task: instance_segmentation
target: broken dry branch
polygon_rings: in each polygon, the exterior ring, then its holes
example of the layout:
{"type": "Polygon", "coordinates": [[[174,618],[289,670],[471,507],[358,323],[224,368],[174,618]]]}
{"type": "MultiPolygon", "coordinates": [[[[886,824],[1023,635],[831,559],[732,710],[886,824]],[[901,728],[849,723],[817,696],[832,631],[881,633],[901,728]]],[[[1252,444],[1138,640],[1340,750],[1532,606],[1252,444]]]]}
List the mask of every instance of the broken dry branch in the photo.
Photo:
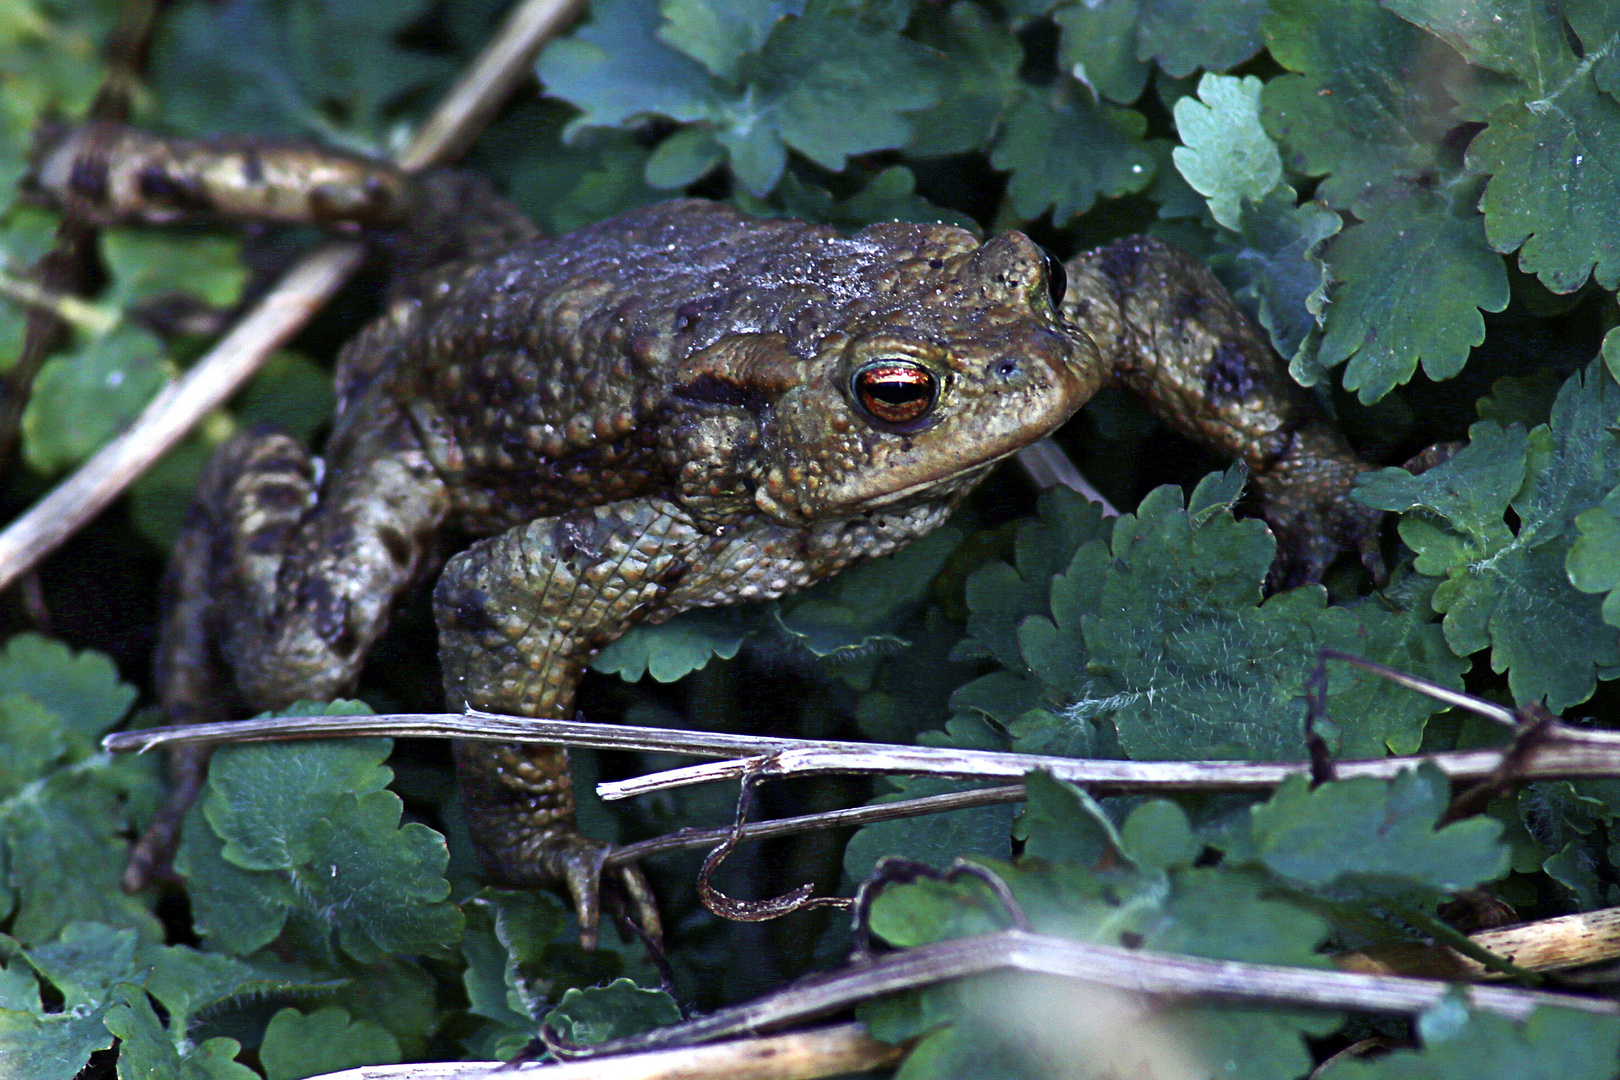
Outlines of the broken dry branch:
{"type": "MultiPolygon", "coordinates": [[[[335,292],[361,262],[361,247],[353,243],[328,243],[300,261],[258,302],[237,327],[192,367],[184,377],[151,402],[131,426],[107,445],[0,534],[0,590],[34,567],[105,508],[207,415],[225,403],[261,365],[269,354],[292,337],[335,292]]],[[[446,97],[399,158],[402,167],[419,168],[439,161],[465,144],[501,98],[525,75],[529,58],[576,10],[580,0],[527,0],[515,10],[466,75],[446,97]]]]}
{"type": "MultiPolygon", "coordinates": [[[[598,785],[604,799],[618,799],[695,784],[740,778],[753,767],[768,779],[828,773],[931,775],[967,780],[1016,781],[1033,769],[1105,792],[1265,791],[1310,768],[1306,762],[1177,761],[1157,762],[1073,758],[947,748],[761,737],[633,726],[519,718],[473,712],[366,716],[277,718],[140,730],[109,735],[102,744],[111,751],[140,751],[189,743],[216,743],[381,735],[470,739],[686,754],[726,759],[598,785]]],[[[1620,733],[1580,730],[1556,723],[1515,771],[1523,779],[1620,776],[1620,733]]],[[[1388,779],[1430,761],[1455,781],[1494,777],[1503,763],[1503,748],[1336,762],[1339,779],[1363,776],[1388,779]]]]}
{"type": "Polygon", "coordinates": [[[311,1080],[475,1080],[533,1076],[538,1080],[793,1080],[806,1080],[864,1072],[897,1063],[904,1050],[872,1039],[861,1024],[853,1023],[782,1035],[557,1064],[512,1066],[502,1062],[444,1062],[362,1067],[316,1077],[311,1080]]]}
{"type": "MultiPolygon", "coordinates": [[[[599,1053],[616,1053],[696,1043],[810,1020],[870,999],[964,977],[1004,970],[1063,977],[1122,992],[1207,1002],[1349,1010],[1415,1016],[1439,1004],[1454,987],[1443,981],[1219,960],[1125,948],[1006,929],[997,933],[949,940],[887,954],[822,975],[810,977],[780,991],[688,1022],[601,1045],[599,1053]]],[[[1471,985],[1462,990],[1474,1010],[1522,1021],[1538,1008],[1556,1006],[1606,1015],[1620,1015],[1620,1003],[1575,995],[1471,985]]]]}
{"type": "MultiPolygon", "coordinates": [[[[1560,971],[1620,958],[1620,908],[1608,908],[1473,933],[1468,940],[1492,953],[1510,960],[1515,967],[1536,972],[1560,971]]],[[[1494,979],[1507,977],[1441,944],[1404,943],[1335,956],[1334,963],[1343,970],[1374,974],[1410,975],[1454,979],[1494,979]]]]}

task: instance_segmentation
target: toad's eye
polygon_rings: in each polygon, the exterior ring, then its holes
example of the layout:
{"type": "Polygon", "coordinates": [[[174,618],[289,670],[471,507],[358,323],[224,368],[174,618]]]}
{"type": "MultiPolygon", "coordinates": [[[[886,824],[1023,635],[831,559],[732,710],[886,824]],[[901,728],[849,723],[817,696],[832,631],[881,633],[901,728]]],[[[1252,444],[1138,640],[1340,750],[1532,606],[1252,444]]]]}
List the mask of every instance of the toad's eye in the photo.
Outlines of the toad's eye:
{"type": "Polygon", "coordinates": [[[855,371],[851,378],[851,393],[859,408],[872,419],[883,424],[909,424],[924,418],[936,405],[939,393],[938,380],[926,367],[908,360],[884,359],[869,362],[855,371]]]}
{"type": "Polygon", "coordinates": [[[1060,308],[1066,294],[1067,282],[1066,271],[1062,262],[1051,253],[1043,249],[1048,289],[1052,304],[1055,309],[1060,308]]]}

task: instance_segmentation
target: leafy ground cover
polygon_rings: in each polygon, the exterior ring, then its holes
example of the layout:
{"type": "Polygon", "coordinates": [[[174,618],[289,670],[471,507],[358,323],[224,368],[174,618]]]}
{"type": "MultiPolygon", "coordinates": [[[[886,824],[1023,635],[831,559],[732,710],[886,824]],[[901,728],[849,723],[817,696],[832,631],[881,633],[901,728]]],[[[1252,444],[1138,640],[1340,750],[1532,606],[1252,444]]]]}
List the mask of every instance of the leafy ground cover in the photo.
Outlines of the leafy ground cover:
{"type": "MultiPolygon", "coordinates": [[[[1386,588],[1341,565],[1320,585],[1264,596],[1273,539],[1242,511],[1241,478],[1163,431],[1133,401],[1105,392],[1057,437],[1125,516],[1000,475],[927,541],[775,605],[704,612],[631,634],[599,656],[584,707],[591,719],[1131,759],[1303,759],[1307,685],[1322,646],[1359,654],[1455,688],[1613,728],[1620,663],[1620,16],[1605,0],[1068,0],[601,0],[536,62],[539,79],[498,116],[468,158],[553,231],[684,192],[850,227],[888,218],[1024,229],[1061,256],[1133,232],[1154,232],[1207,258],[1372,462],[1359,497],[1393,515],[1386,588]],[[1445,464],[1415,477],[1398,463],[1448,439],[1466,444],[1445,464]]],[[[597,1042],[749,997],[842,957],[850,942],[842,921],[806,915],[763,927],[722,923],[697,904],[694,855],[650,862],[670,926],[671,991],[634,942],[581,951],[560,901],[480,885],[440,747],[371,740],[223,750],[188,822],[175,883],[149,896],[118,891],[123,853],[165,791],[157,763],[97,752],[107,730],[154,722],[148,674],[161,563],[207,451],[242,424],[272,423],[317,441],[329,418],[334,350],[377,309],[377,267],[5,606],[0,706],[0,1074],[293,1078],[367,1062],[511,1055],[546,1021],[570,1040],[597,1042]]],[[[1620,785],[1608,780],[1521,783],[1453,822],[1444,778],[1426,768],[1386,781],[1290,782],[1269,795],[1102,799],[1034,773],[1027,801],[774,842],[734,855],[716,881],[730,895],[771,896],[812,876],[822,891],[852,890],[883,855],[993,869],[1040,932],[1207,957],[1325,967],[1328,953],[1445,934],[1459,895],[1492,897],[1524,920],[1620,904],[1620,785]]],[[[166,130],[309,136],[372,153],[392,149],[491,33],[498,0],[177,0],[163,11],[136,106],[139,122],[166,130]]],[[[12,515],[91,453],[200,353],[207,330],[261,286],[309,236],[120,228],[97,235],[101,281],[73,315],[74,332],[36,377],[0,494],[12,515]]],[[[1519,1025],[1450,1004],[1416,1022],[1290,1009],[1181,1005],[1150,1020],[1162,1074],[1297,1078],[1341,1047],[1375,1036],[1402,1049],[1328,1067],[1329,1077],[1614,1077],[1620,1021],[1549,1009],[1519,1025]]],[[[1087,1008],[1050,983],[980,978],[872,1003],[862,1013],[880,1036],[919,1039],[903,1077],[1045,1077],[1087,1008]]],[[[0,0],[0,190],[11,191],[41,118],[81,115],[103,75],[98,49],[117,14],[112,0],[0,0]]],[[[1337,758],[1481,746],[1499,733],[1351,668],[1334,668],[1316,731],[1337,758]]],[[[896,948],[1003,928],[1008,914],[977,877],[889,885],[872,906],[871,932],[896,948]]],[[[404,612],[348,709],[437,708],[430,625],[420,605],[404,612]]],[[[27,321],[18,283],[50,244],[56,218],[20,200],[0,214],[0,367],[16,362],[27,321]]],[[[624,841],[730,818],[734,793],[700,788],[611,808],[586,798],[586,831],[624,841]]],[[[923,778],[870,786],[836,778],[765,789],[763,810],[778,815],[961,787],[923,778]]],[[[578,755],[576,786],[670,764],[654,755],[578,755]]],[[[1063,1075],[1133,1074],[1142,1062],[1098,1054],[1063,1075]]]]}

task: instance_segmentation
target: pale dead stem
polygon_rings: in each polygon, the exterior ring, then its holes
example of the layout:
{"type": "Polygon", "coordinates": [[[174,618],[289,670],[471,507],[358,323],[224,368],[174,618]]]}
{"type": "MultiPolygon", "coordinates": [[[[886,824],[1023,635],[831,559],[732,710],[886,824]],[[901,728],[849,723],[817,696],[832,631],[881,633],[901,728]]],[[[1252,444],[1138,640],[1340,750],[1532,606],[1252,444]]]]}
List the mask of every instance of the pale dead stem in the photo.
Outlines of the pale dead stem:
{"type": "MultiPolygon", "coordinates": [[[[257,719],[210,724],[143,729],[107,735],[102,746],[117,753],[196,743],[227,743],[334,737],[379,736],[450,738],[675,753],[726,759],[598,785],[598,795],[611,800],[754,773],[767,779],[823,773],[932,775],[970,780],[1019,780],[1033,769],[1105,792],[1260,791],[1272,789],[1292,774],[1308,774],[1308,762],[1182,761],[1154,762],[1075,758],[942,747],[795,739],[503,716],[473,710],[469,712],[257,719]]],[[[1620,733],[1585,730],[1556,723],[1515,769],[1517,779],[1543,779],[1620,776],[1620,733]]],[[[1504,747],[1333,763],[1337,778],[1370,777],[1390,780],[1403,771],[1430,762],[1455,781],[1492,779],[1504,760],[1504,747]]]]}
{"type": "Polygon", "coordinates": [[[897,1063],[904,1050],[872,1039],[861,1024],[853,1023],[784,1035],[736,1040],[717,1044],[548,1065],[530,1064],[513,1068],[501,1062],[447,1062],[362,1067],[316,1077],[311,1080],[468,1080],[530,1075],[540,1080],[741,1080],[803,1080],[859,1073],[897,1063]]]}
{"type": "MultiPolygon", "coordinates": [[[[809,977],[784,989],[704,1017],[592,1048],[590,1060],[529,1070],[538,1078],[667,1078],[703,1075],[675,1070],[613,1072],[614,1054],[632,1054],[636,1066],[656,1064],[656,1056],[638,1052],[666,1050],[812,1020],[872,999],[966,977],[1005,972],[1064,978],[1150,999],[1153,1007],[1184,1007],[1213,1002],[1255,1006],[1308,1007],[1401,1015],[1417,1015],[1439,1004],[1455,988],[1441,981],[1217,960],[1139,950],[1011,930],[939,942],[867,958],[827,974],[809,977]],[[563,1071],[588,1064],[600,1071],[563,1071]]],[[[1474,1010],[1522,1021],[1538,1008],[1554,1006],[1603,1015],[1620,1015],[1620,1004],[1607,1000],[1508,988],[1472,986],[1459,989],[1474,1010]]],[[[463,1072],[386,1072],[376,1067],[337,1075],[349,1080],[412,1076],[485,1076],[494,1063],[458,1066],[463,1072]]],[[[780,1076],[781,1073],[712,1073],[724,1077],[780,1076]]],[[[791,1076],[834,1075],[826,1071],[791,1076]]]]}
{"type": "MultiPolygon", "coordinates": [[[[1294,774],[1308,774],[1308,763],[1178,762],[1107,761],[928,747],[787,739],[606,724],[535,720],[476,713],[277,718],[115,733],[103,741],[109,751],[140,751],[195,742],[245,742],[347,736],[455,737],[723,757],[728,760],[597,786],[605,798],[754,773],[774,778],[825,772],[946,776],[966,780],[1020,779],[1031,770],[1043,770],[1096,792],[1263,791],[1294,774]]],[[[1578,966],[1620,957],[1620,908],[1473,935],[1474,942],[1526,969],[1545,970],[1578,966]]],[[[738,840],[745,841],[1020,801],[1025,794],[1019,783],[741,825],[738,840]]],[[[1539,744],[1513,769],[1516,779],[1620,776],[1620,735],[1557,726],[1547,742],[1539,744]]],[[[1433,763],[1454,780],[1488,780],[1499,774],[1505,750],[1485,750],[1334,763],[1337,778],[1368,776],[1387,779],[1424,762],[1433,763]]],[[[1461,978],[1478,977],[1479,965],[1447,950],[1421,948],[1347,957],[1346,965],[1372,972],[1439,971],[1461,978]]],[[[733,827],[683,830],[617,850],[609,861],[619,863],[677,850],[712,848],[732,836],[733,827]]]]}
{"type": "MultiPolygon", "coordinates": [[[[1620,908],[1606,908],[1474,933],[1468,939],[1493,954],[1509,959],[1515,967],[1538,972],[1561,971],[1620,958],[1620,908]]],[[[1471,980],[1501,979],[1507,976],[1440,944],[1426,945],[1415,942],[1335,955],[1334,964],[1344,970],[1375,974],[1421,975],[1426,977],[1471,980]]]]}
{"type": "MultiPolygon", "coordinates": [[[[1456,987],[1438,980],[1206,959],[1006,930],[945,941],[861,959],[830,973],[809,977],[784,989],[704,1017],[592,1048],[589,1060],[518,1069],[551,1080],[661,1080],[700,1076],[728,1080],[828,1076],[852,1069],[853,1054],[871,1054],[872,1065],[894,1060],[899,1051],[866,1038],[859,1024],[801,1033],[793,1045],[800,1070],[771,1069],[774,1052],[760,1054],[761,1039],[708,1046],[708,1068],[698,1067],[692,1045],[817,1019],[872,999],[966,977],[1005,972],[1064,978],[1150,999],[1158,1007],[1187,1007],[1206,1002],[1415,1015],[1435,1007],[1456,987]]],[[[1602,1015],[1620,1015],[1620,1003],[1603,999],[1498,987],[1470,986],[1459,988],[1473,1010],[1522,1021],[1540,1007],[1560,1007],[1602,1015]]],[[[369,1080],[489,1076],[499,1063],[476,1063],[367,1067],[316,1080],[369,1080]]]]}
{"type": "MultiPolygon", "coordinates": [[[[152,401],[129,427],[0,534],[0,590],[35,566],[121,494],[137,478],[183,438],[204,417],[224,404],[256,371],[269,354],[292,337],[336,291],[361,262],[360,245],[346,242],[325,244],[296,264],[236,327],[178,381],[152,401]]],[[[444,160],[470,142],[489,115],[526,74],[529,61],[545,40],[571,19],[583,0],[524,0],[399,156],[400,166],[415,170],[444,160]]]]}
{"type": "MultiPolygon", "coordinates": [[[[1395,970],[1439,970],[1449,979],[1484,978],[1483,967],[1447,949],[1427,948],[1420,957],[1365,953],[1340,955],[1334,962],[1355,970],[1331,971],[1202,959],[1043,936],[1015,929],[860,958],[849,965],[712,1015],[596,1048],[596,1054],[661,1051],[817,1019],[870,999],[957,978],[1006,971],[1063,977],[1149,998],[1415,1014],[1436,1006],[1453,987],[1447,981],[1392,975],[1395,970]]],[[[472,712],[361,717],[296,717],[118,733],[103,740],[107,750],[141,750],[187,742],[257,741],[379,734],[451,737],[684,753],[733,759],[598,787],[599,793],[616,796],[730,776],[781,776],[820,772],[929,774],[973,780],[1020,777],[1036,768],[1101,791],[1262,790],[1310,769],[1307,763],[1102,761],[942,748],[804,740],[517,718],[472,712]]],[[[1336,778],[1389,777],[1426,761],[1456,780],[1498,780],[1511,756],[1511,779],[1620,775],[1620,735],[1522,715],[1356,658],[1324,651],[1324,658],[1344,659],[1538,737],[1528,746],[1332,764],[1336,778]]],[[[1558,970],[1620,956],[1620,908],[1477,933],[1471,943],[1507,957],[1520,969],[1558,970]]],[[[713,843],[735,834],[745,839],[1018,800],[1022,784],[714,830],[687,830],[637,846],[629,857],[713,843]]],[[[1620,1003],[1580,996],[1474,985],[1462,990],[1475,1010],[1522,1020],[1538,1007],[1551,1005],[1620,1016],[1620,1003]]],[[[595,1077],[805,1077],[834,1075],[843,1068],[787,1073],[746,1071],[695,1073],[673,1060],[638,1053],[619,1074],[597,1059],[595,1077]]],[[[351,1071],[343,1077],[474,1076],[493,1065],[482,1064],[448,1072],[351,1071]]],[[[538,1074],[564,1080],[575,1073],[537,1069],[538,1074]]]]}

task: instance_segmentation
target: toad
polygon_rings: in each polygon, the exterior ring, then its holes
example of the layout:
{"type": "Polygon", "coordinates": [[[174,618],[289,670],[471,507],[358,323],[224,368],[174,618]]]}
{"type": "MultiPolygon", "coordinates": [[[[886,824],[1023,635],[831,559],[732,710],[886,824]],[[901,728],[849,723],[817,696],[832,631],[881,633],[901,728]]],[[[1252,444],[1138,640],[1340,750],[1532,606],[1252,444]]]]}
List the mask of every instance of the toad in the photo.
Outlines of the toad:
{"type": "MultiPolygon", "coordinates": [[[[431,578],[447,703],[530,717],[571,718],[582,672],[597,652],[638,622],[659,623],[686,609],[778,598],[931,531],[997,463],[1057,429],[1106,383],[1136,390],[1174,427],[1247,462],[1280,548],[1276,585],[1316,578],[1341,547],[1372,557],[1377,520],[1346,497],[1360,463],[1202,264],[1153,239],[1134,237],[1059,264],[1019,231],[981,239],[949,224],[877,223],[846,237],[827,225],[753,218],[721,204],[683,198],[548,239],[481,181],[449,171],[412,177],[375,162],[302,146],[170,140],[100,125],[67,133],[40,157],[34,182],[63,206],[100,222],[228,215],[392,231],[396,271],[384,312],[344,349],[337,365],[337,418],[321,459],[277,431],[244,431],[222,446],[206,470],[169,569],[158,669],[162,699],[173,723],[197,722],[349,693],[399,598],[431,578]]],[[[454,752],[470,828],[488,872],[509,885],[560,884],[573,896],[586,942],[594,939],[606,846],[577,834],[565,751],[545,746],[462,742],[454,752]]],[[[657,912],[640,871],[625,866],[611,875],[647,930],[657,933],[657,912]]],[[[140,885],[178,825],[171,811],[136,851],[130,883],[140,885]]],[[[201,781],[202,757],[179,758],[176,795],[184,803],[201,781]]]]}

